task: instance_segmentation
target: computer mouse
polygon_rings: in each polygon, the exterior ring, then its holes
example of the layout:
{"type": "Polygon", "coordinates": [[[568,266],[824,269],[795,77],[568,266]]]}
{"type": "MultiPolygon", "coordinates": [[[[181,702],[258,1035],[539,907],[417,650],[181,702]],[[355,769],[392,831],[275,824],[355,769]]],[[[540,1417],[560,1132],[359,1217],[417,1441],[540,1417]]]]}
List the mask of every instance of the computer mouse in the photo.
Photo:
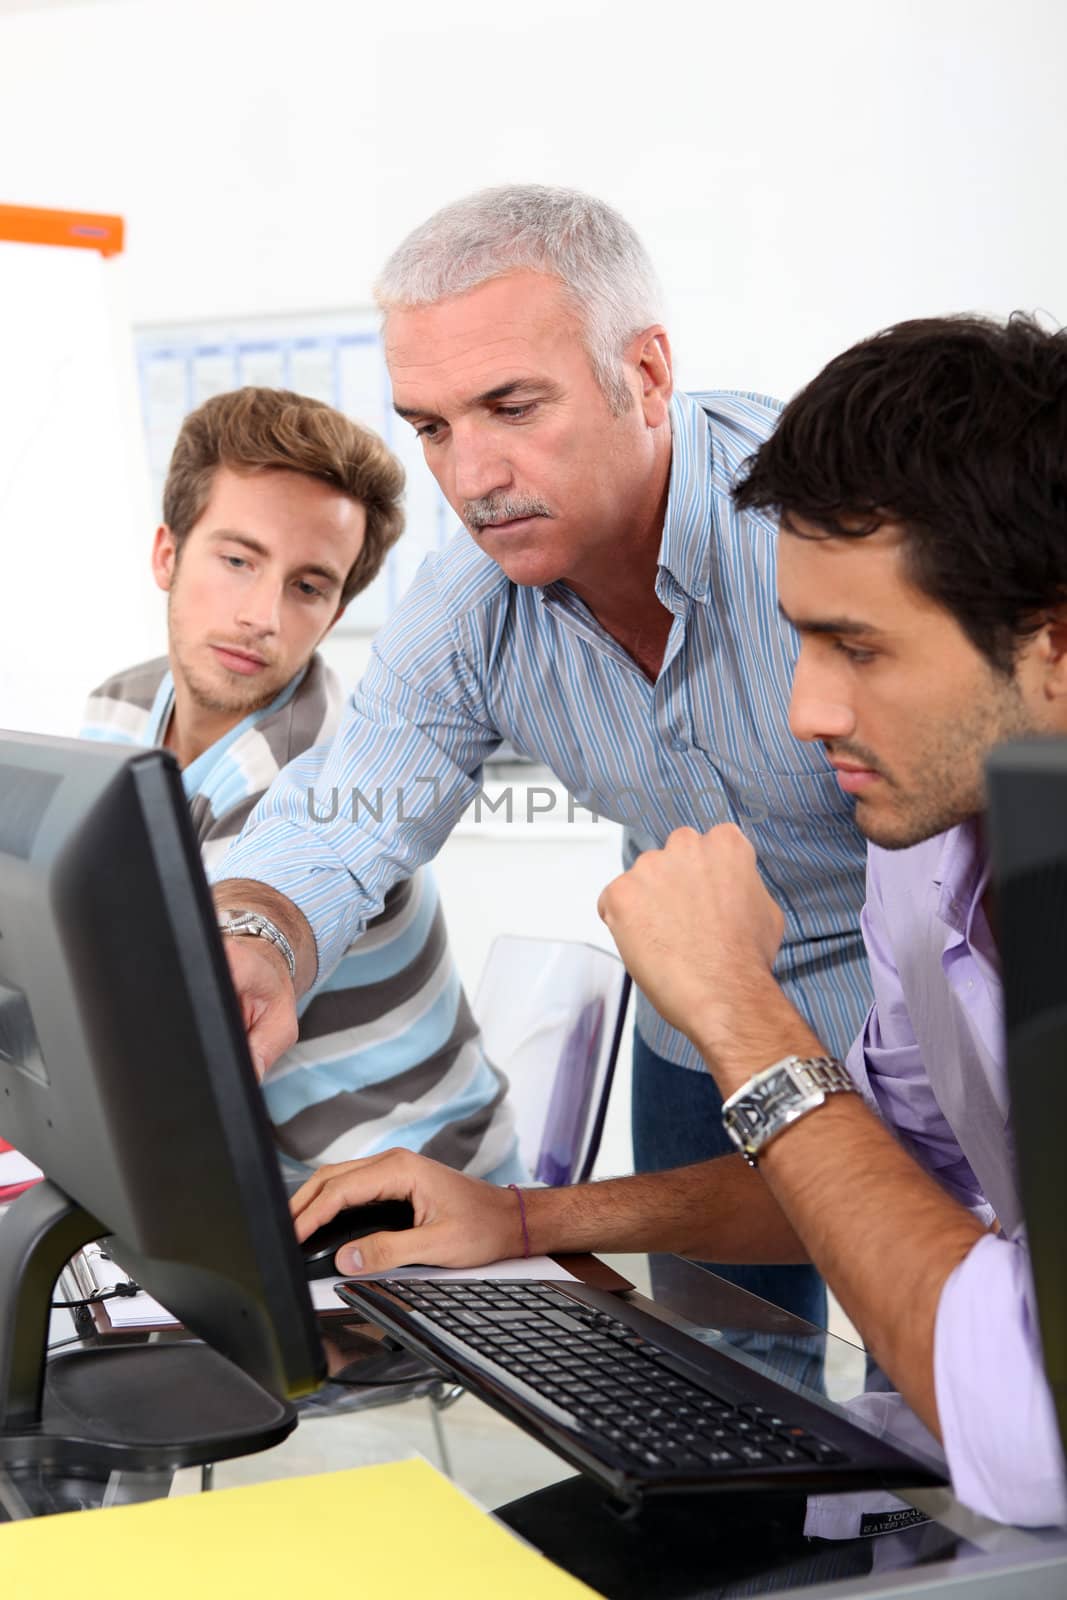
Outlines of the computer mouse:
{"type": "Polygon", "coordinates": [[[334,1258],[338,1250],[347,1243],[377,1232],[406,1230],[414,1226],[413,1208],[408,1200],[387,1200],[342,1209],[329,1221],[313,1232],[300,1245],[309,1279],[338,1276],[334,1258]]]}

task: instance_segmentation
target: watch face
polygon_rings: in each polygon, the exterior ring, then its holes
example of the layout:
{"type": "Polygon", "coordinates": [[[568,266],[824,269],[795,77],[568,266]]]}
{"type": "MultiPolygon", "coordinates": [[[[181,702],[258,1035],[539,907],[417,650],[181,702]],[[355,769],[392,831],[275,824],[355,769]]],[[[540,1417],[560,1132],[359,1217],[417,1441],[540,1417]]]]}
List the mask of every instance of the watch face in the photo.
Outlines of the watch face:
{"type": "Polygon", "coordinates": [[[801,1094],[786,1067],[781,1067],[756,1087],[752,1096],[758,1107],[758,1122],[764,1123],[775,1115],[782,1106],[796,1100],[801,1094]]]}
{"type": "Polygon", "coordinates": [[[750,1101],[746,1101],[733,1108],[732,1115],[738,1130],[744,1142],[748,1142],[751,1135],[757,1133],[761,1128],[763,1120],[759,1107],[750,1101]]]}
{"type": "Polygon", "coordinates": [[[779,1114],[803,1098],[803,1094],[784,1065],[755,1080],[728,1112],[728,1127],[741,1147],[758,1148],[778,1120],[779,1114]]]}
{"type": "Polygon", "coordinates": [[[828,1095],[854,1087],[847,1071],[840,1062],[830,1058],[812,1058],[807,1060],[791,1057],[764,1070],[740,1090],[724,1107],[723,1120],[728,1132],[752,1166],[756,1165],[756,1158],[762,1147],[802,1116],[824,1103],[828,1095]]]}

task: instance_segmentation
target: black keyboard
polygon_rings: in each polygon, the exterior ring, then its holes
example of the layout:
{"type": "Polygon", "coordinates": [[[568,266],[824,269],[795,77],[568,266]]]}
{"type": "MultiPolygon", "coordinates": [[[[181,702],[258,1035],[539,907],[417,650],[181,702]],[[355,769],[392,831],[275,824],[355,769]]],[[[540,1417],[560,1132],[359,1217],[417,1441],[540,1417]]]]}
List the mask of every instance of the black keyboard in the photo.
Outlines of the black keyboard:
{"type": "Polygon", "coordinates": [[[939,1482],[943,1480],[830,1411],[619,1299],[573,1282],[564,1289],[548,1282],[386,1280],[341,1285],[341,1296],[456,1373],[466,1386],[627,1499],[646,1490],[714,1487],[851,1488],[939,1482]]]}

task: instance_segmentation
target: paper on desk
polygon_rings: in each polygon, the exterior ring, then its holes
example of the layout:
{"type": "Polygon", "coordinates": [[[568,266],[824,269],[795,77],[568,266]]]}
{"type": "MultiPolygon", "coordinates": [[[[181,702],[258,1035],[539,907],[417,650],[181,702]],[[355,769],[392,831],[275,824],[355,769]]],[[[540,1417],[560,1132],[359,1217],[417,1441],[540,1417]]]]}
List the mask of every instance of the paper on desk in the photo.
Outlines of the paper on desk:
{"type": "MultiPolygon", "coordinates": [[[[385,1277],[448,1280],[548,1279],[577,1281],[573,1275],[550,1258],[544,1256],[502,1261],[481,1267],[464,1269],[411,1266],[377,1274],[363,1274],[364,1280],[385,1277]]],[[[178,1320],[150,1295],[143,1291],[134,1296],[109,1299],[104,1304],[112,1326],[118,1328],[157,1327],[177,1324],[178,1320]]],[[[109,1288],[127,1278],[117,1263],[101,1255],[98,1249],[90,1245],[86,1251],[93,1278],[101,1287],[109,1288]]],[[[311,1281],[309,1285],[313,1308],[318,1311],[337,1311],[340,1298],[334,1293],[336,1285],[350,1280],[340,1276],[311,1281]]]]}
{"type": "Polygon", "coordinates": [[[23,1600],[51,1600],[70,1585],[61,1573],[104,1574],[109,1600],[179,1600],[291,1595],[357,1585],[361,1595],[424,1595],[443,1600],[595,1600],[593,1592],[540,1555],[479,1508],[424,1460],[407,1460],[188,1496],[23,1520],[0,1528],[4,1560],[4,1592],[23,1600]]]}
{"type": "MultiPolygon", "coordinates": [[[[534,1280],[549,1279],[578,1281],[572,1273],[546,1255],[524,1259],[518,1258],[505,1260],[474,1268],[454,1268],[411,1266],[375,1273],[361,1274],[364,1279],[390,1278],[440,1280],[534,1280]]],[[[330,1284],[347,1280],[333,1279],[330,1284]]]]}

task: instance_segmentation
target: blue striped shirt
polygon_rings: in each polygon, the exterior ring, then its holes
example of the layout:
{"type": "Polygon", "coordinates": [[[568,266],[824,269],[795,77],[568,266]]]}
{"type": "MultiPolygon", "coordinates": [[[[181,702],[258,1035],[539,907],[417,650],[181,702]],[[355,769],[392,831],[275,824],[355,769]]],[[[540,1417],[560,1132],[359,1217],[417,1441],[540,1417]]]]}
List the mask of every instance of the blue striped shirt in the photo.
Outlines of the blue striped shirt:
{"type": "MultiPolygon", "coordinates": [[[[743,462],[774,429],[778,403],[752,394],[707,393],[672,400],[672,464],[656,591],[673,619],[661,670],[654,684],[565,584],[516,587],[464,531],[424,562],[408,594],[376,640],[371,662],[332,744],[293,762],[271,788],[217,874],[267,881],[300,905],[315,932],[321,970],[329,970],[393,883],[433,856],[479,790],[482,763],[503,739],[550,768],[580,805],[624,824],[626,865],[678,827],[734,822],[753,840],[765,882],[786,915],[786,932],[777,971],[784,988],[828,1047],[844,1055],[870,1004],[868,972],[858,927],[864,891],[865,844],[821,747],[799,743],[788,729],[788,704],[797,644],[776,608],[776,528],[766,517],[736,511],[729,492],[743,462]]],[[[650,1047],[678,1064],[701,1067],[697,1052],[640,998],[637,1024],[650,1047]]]]}

